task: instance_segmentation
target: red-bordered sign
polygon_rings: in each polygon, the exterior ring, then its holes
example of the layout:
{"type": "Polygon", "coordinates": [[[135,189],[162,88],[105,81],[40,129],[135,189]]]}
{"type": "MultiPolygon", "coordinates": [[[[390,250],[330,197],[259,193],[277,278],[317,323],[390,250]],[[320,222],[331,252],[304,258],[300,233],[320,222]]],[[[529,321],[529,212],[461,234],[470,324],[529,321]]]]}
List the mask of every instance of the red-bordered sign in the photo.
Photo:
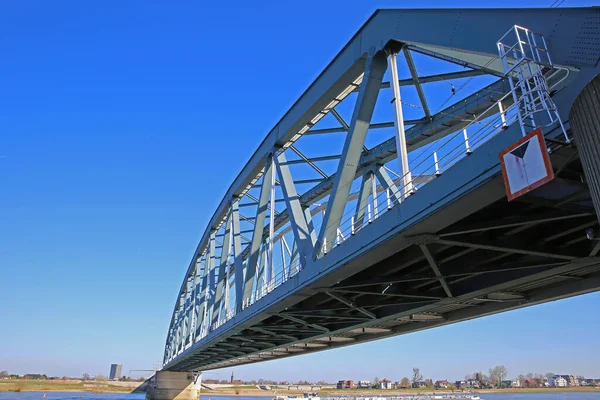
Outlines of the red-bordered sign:
{"type": "Polygon", "coordinates": [[[510,201],[524,194],[537,188],[553,179],[554,175],[541,127],[533,131],[506,149],[499,153],[503,176],[508,200],[510,201]]]}

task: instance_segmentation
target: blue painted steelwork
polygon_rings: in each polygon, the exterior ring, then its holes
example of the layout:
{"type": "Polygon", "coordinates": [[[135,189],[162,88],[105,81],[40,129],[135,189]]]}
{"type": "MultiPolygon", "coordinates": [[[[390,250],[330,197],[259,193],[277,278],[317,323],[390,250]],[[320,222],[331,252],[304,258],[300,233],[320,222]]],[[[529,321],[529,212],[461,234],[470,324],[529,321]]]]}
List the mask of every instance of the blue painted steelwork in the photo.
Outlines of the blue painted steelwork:
{"type": "MultiPolygon", "coordinates": [[[[597,9],[377,10],[265,138],[226,193],[208,225],[189,266],[176,303],[165,347],[164,369],[189,371],[247,363],[335,347],[445,324],[600,288],[598,263],[577,235],[582,227],[597,225],[586,187],[575,179],[579,167],[576,150],[559,139],[559,130],[546,132],[552,151],[552,159],[563,176],[527,197],[527,206],[506,204],[497,154],[520,137],[517,111],[497,53],[496,42],[513,24],[523,25],[547,37],[554,67],[544,73],[561,117],[568,129],[567,116],[574,99],[584,85],[600,71],[595,62],[600,56],[600,40],[588,34],[600,19],[597,9]],[[411,79],[399,79],[399,86],[415,85],[423,117],[404,121],[411,175],[402,176],[392,162],[399,154],[394,136],[367,149],[364,137],[377,126],[371,122],[374,105],[395,82],[383,82],[387,56],[403,53],[411,79]],[[454,84],[449,99],[434,110],[422,86],[452,79],[477,79],[489,76],[498,79],[463,97],[460,90],[453,105],[454,84]],[[308,157],[304,140],[346,131],[342,154],[308,157]],[[420,77],[416,55],[437,58],[466,69],[420,77]],[[539,224],[557,221],[570,225],[570,229],[535,231],[539,224]],[[347,121],[335,107],[353,101],[357,91],[352,118],[347,121]],[[333,116],[340,128],[323,127],[319,123],[333,116]],[[568,238],[566,245],[547,249],[547,245],[568,238]],[[486,225],[479,221],[487,214],[493,223],[486,225]],[[327,170],[320,162],[338,162],[327,170]]],[[[398,122],[378,125],[398,128],[398,122]]],[[[402,108],[416,106],[402,102],[402,108]]]]}

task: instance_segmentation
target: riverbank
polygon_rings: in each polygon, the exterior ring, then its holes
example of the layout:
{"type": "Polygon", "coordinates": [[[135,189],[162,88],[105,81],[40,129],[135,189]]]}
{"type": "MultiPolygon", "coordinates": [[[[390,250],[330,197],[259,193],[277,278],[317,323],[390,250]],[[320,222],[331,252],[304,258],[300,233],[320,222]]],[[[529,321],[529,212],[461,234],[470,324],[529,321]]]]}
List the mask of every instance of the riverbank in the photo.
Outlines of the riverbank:
{"type": "MultiPolygon", "coordinates": [[[[419,394],[423,395],[430,394],[440,395],[449,394],[470,394],[503,393],[507,394],[512,393],[555,393],[578,392],[593,392],[600,393],[600,388],[569,387],[565,388],[526,388],[488,389],[469,391],[436,390],[426,389],[394,389],[390,390],[372,389],[359,389],[343,390],[333,389],[313,390],[321,396],[345,397],[358,396],[393,396],[412,395],[419,394]]],[[[281,389],[263,390],[256,388],[223,388],[216,390],[210,390],[202,389],[201,395],[206,396],[238,396],[259,397],[257,396],[272,397],[275,395],[287,396],[288,395],[302,396],[304,392],[295,389],[289,390],[281,389]]]]}
{"type": "Polygon", "coordinates": [[[0,380],[0,392],[81,392],[104,393],[131,393],[144,382],[113,382],[109,381],[105,382],[95,382],[72,380],[0,380]]]}
{"type": "MultiPolygon", "coordinates": [[[[74,380],[69,381],[55,380],[40,381],[36,380],[0,380],[0,392],[79,392],[102,393],[132,393],[144,382],[86,382],[74,380]]],[[[446,390],[416,389],[395,389],[391,390],[371,389],[351,389],[345,390],[333,389],[313,390],[323,396],[390,396],[424,394],[434,394],[439,395],[455,393],[462,393],[466,394],[475,393],[481,394],[492,393],[554,393],[577,392],[600,392],[600,388],[573,387],[565,388],[524,388],[490,389],[477,390],[470,392],[466,392],[446,390]]],[[[288,396],[302,396],[305,391],[295,389],[289,390],[280,388],[268,390],[262,390],[257,387],[244,385],[219,388],[215,390],[202,389],[201,395],[217,397],[222,396],[273,397],[277,395],[288,396]]]]}

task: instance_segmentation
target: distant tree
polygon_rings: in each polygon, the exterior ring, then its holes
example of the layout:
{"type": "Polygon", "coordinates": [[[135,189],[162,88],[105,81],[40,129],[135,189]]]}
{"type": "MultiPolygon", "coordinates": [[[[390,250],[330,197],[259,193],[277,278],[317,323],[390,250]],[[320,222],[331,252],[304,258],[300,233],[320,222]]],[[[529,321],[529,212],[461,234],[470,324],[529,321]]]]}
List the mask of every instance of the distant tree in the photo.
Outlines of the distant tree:
{"type": "Polygon", "coordinates": [[[107,381],[108,379],[107,377],[101,374],[97,375],[96,375],[94,379],[96,381],[107,381]]]}
{"type": "Polygon", "coordinates": [[[549,378],[556,375],[556,374],[552,372],[548,372],[543,375],[547,378],[549,378]]]}
{"type": "Polygon", "coordinates": [[[421,381],[423,380],[423,376],[420,372],[420,369],[418,368],[413,368],[413,373],[412,382],[413,384],[419,381],[421,381]]]}
{"type": "Polygon", "coordinates": [[[493,385],[497,387],[501,387],[502,383],[505,379],[507,375],[507,371],[506,367],[502,366],[495,366],[489,370],[490,379],[493,385]]]}
{"type": "Polygon", "coordinates": [[[483,379],[483,373],[481,372],[476,372],[474,375],[474,379],[476,379],[476,380],[481,382],[483,379]]]}
{"type": "Polygon", "coordinates": [[[434,387],[434,383],[433,383],[432,379],[426,379],[425,382],[427,388],[432,388],[434,387]]]}
{"type": "Polygon", "coordinates": [[[4,371],[0,371],[0,378],[2,378],[9,377],[9,373],[5,370],[4,371]]]}
{"type": "Polygon", "coordinates": [[[466,376],[465,374],[464,380],[466,381],[472,379],[474,379],[473,376],[474,375],[468,374],[466,376]]]}
{"type": "Polygon", "coordinates": [[[374,379],[374,383],[376,386],[379,382],[379,378],[376,376],[374,379]]]}
{"type": "Polygon", "coordinates": [[[455,383],[449,383],[448,385],[448,389],[452,390],[453,391],[457,390],[457,387],[455,383]]]}
{"type": "Polygon", "coordinates": [[[403,388],[409,388],[411,387],[411,383],[409,379],[410,378],[405,377],[404,376],[400,382],[400,386],[403,388]]]}

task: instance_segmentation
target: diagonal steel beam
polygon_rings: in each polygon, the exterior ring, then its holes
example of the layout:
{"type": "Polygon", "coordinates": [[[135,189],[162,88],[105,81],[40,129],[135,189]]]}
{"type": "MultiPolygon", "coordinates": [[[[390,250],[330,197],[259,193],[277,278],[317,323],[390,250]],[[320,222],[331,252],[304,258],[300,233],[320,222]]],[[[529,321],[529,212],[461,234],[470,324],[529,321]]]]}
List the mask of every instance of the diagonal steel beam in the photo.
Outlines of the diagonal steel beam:
{"type": "Polygon", "coordinates": [[[278,313],[277,316],[305,326],[313,328],[323,332],[329,332],[329,329],[317,324],[309,323],[299,318],[294,317],[290,315],[282,313],[278,313]]]}
{"type": "Polygon", "coordinates": [[[416,294],[405,294],[393,293],[385,292],[387,293],[378,292],[374,292],[362,290],[356,290],[338,289],[334,288],[330,290],[332,291],[340,293],[349,293],[378,296],[389,297],[411,298],[418,299],[439,300],[443,299],[438,296],[432,296],[416,294]]]}
{"type": "Polygon", "coordinates": [[[559,254],[531,249],[511,247],[506,247],[494,244],[471,240],[465,241],[455,240],[451,240],[440,238],[437,243],[455,246],[473,248],[485,250],[489,250],[508,253],[521,254],[549,258],[566,260],[571,261],[577,259],[577,257],[563,254],[559,254]]]}
{"type": "Polygon", "coordinates": [[[410,51],[407,47],[403,47],[403,51],[409,70],[411,74],[413,83],[416,89],[418,95],[425,114],[426,118],[431,118],[431,115],[427,100],[423,90],[415,64],[410,51]]]}
{"type": "Polygon", "coordinates": [[[333,245],[350,190],[351,184],[355,178],[365,139],[377,99],[383,76],[387,66],[387,61],[385,53],[381,51],[368,57],[363,80],[355,106],[349,131],[347,135],[336,175],[325,215],[323,219],[321,229],[317,243],[317,252],[320,256],[326,249],[328,245],[333,245]]]}
{"type": "Polygon", "coordinates": [[[257,264],[260,248],[265,230],[264,224],[270,196],[270,185],[274,171],[272,167],[272,157],[267,157],[260,194],[259,196],[254,228],[254,232],[252,236],[252,241],[249,247],[250,251],[246,265],[246,271],[242,303],[240,306],[242,308],[249,303],[251,297],[254,280],[257,270],[257,264]]]}
{"type": "Polygon", "coordinates": [[[343,118],[335,109],[331,109],[331,113],[346,131],[350,130],[349,129],[349,126],[343,118]]]}
{"type": "Polygon", "coordinates": [[[293,341],[299,340],[298,338],[290,335],[273,332],[269,330],[262,328],[254,327],[250,327],[249,330],[265,334],[270,336],[284,338],[291,340],[295,340],[293,341]]]}
{"type": "Polygon", "coordinates": [[[317,166],[295,147],[295,146],[292,145],[288,148],[291,150],[299,157],[305,162],[309,165],[318,173],[325,178],[328,178],[328,175],[326,174],[317,166]]]}
{"type": "MultiPolygon", "coordinates": [[[[419,77],[419,81],[421,84],[451,80],[460,79],[477,76],[485,75],[487,73],[478,69],[469,70],[432,75],[423,76],[419,77]]],[[[410,86],[414,84],[414,80],[411,78],[409,79],[401,79],[398,81],[400,86],[410,86]]],[[[382,82],[382,89],[390,87],[390,82],[382,82]]]]}
{"type": "MultiPolygon", "coordinates": [[[[344,127],[334,127],[336,128],[331,128],[315,129],[307,131],[304,135],[313,135],[322,134],[339,133],[348,132],[348,129],[344,127]]],[[[377,129],[389,128],[394,127],[394,122],[384,122],[380,123],[373,123],[368,126],[368,130],[377,129]]],[[[414,120],[404,120],[405,125],[414,125],[426,122],[422,119],[418,119],[414,120]]]]}
{"type": "Polygon", "coordinates": [[[283,196],[286,201],[286,206],[287,210],[290,214],[290,221],[299,252],[301,265],[306,265],[307,258],[312,255],[316,240],[316,235],[313,228],[310,213],[305,213],[300,202],[300,197],[297,193],[289,167],[285,164],[286,160],[285,153],[282,151],[275,156],[275,165],[280,178],[283,196]]]}
{"type": "Polygon", "coordinates": [[[444,237],[479,232],[498,229],[502,229],[532,224],[536,224],[570,219],[584,217],[592,215],[591,213],[579,213],[566,215],[563,213],[558,214],[555,212],[544,215],[528,218],[518,217],[508,218],[504,218],[494,221],[487,221],[467,226],[458,227],[458,230],[453,231],[440,234],[439,237],[444,237]]]}
{"type": "Polygon", "coordinates": [[[231,225],[232,215],[231,208],[225,223],[225,232],[223,240],[223,247],[221,252],[215,296],[215,301],[213,307],[212,323],[219,321],[220,315],[221,301],[223,297],[223,292],[225,284],[225,277],[227,266],[228,257],[230,252],[231,244],[231,225]]]}
{"type": "Polygon", "coordinates": [[[332,298],[363,314],[370,318],[375,319],[378,317],[373,313],[355,304],[350,300],[346,298],[341,295],[333,293],[334,292],[327,291],[326,294],[332,298]]]}
{"type": "Polygon", "coordinates": [[[439,270],[438,265],[434,257],[431,253],[429,249],[426,244],[419,245],[429,264],[434,273],[435,274],[448,297],[453,297],[452,293],[445,279],[439,270]]]}
{"type": "MultiPolygon", "coordinates": [[[[350,128],[346,121],[343,118],[335,109],[331,109],[331,113],[342,126],[345,130],[347,132],[350,128]]],[[[376,124],[372,124],[371,126],[370,124],[370,129],[375,129],[375,125],[378,125],[376,124]]],[[[368,151],[368,149],[363,143],[363,151],[368,151]]]]}
{"type": "Polygon", "coordinates": [[[402,196],[397,186],[387,172],[386,168],[384,166],[380,166],[375,169],[375,174],[380,183],[385,191],[389,191],[390,198],[392,199],[392,204],[397,205],[402,201],[402,196]]]}

